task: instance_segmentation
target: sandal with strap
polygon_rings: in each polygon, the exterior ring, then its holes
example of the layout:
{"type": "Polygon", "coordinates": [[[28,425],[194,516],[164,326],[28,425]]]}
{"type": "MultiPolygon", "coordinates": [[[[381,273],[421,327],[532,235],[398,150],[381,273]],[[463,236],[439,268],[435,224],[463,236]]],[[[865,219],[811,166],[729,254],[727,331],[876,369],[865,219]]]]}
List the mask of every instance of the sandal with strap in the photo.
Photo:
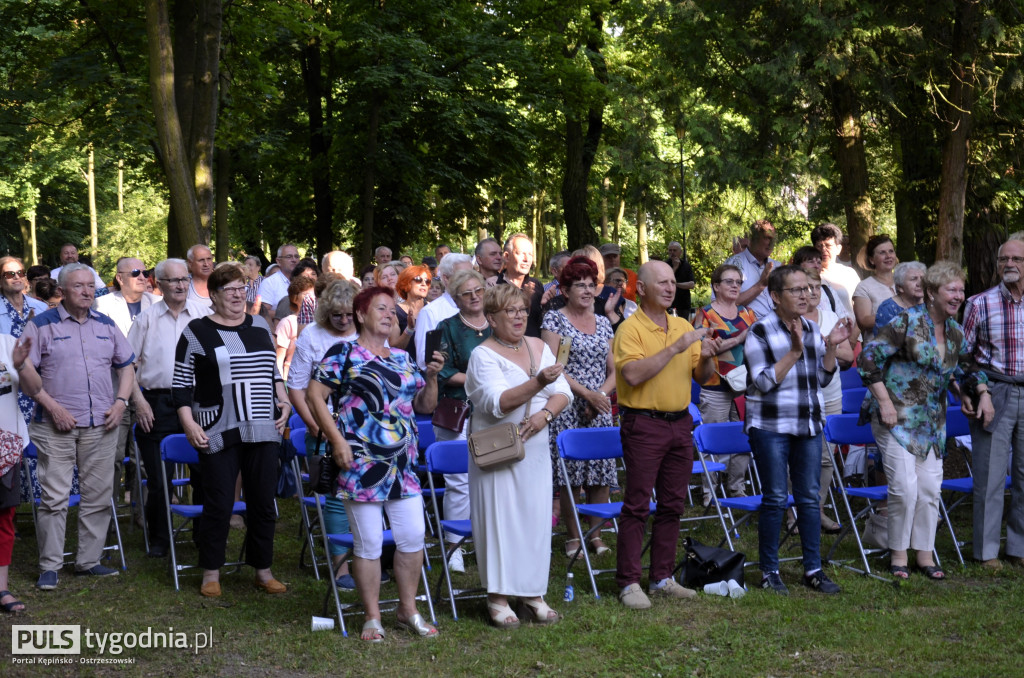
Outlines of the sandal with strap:
{"type": "Polygon", "coordinates": [[[6,614],[16,615],[26,610],[26,607],[23,602],[15,598],[15,597],[9,590],[4,590],[0,592],[0,599],[9,596],[16,599],[8,603],[0,604],[0,606],[6,614]]]}
{"type": "Polygon", "coordinates": [[[595,537],[590,540],[589,544],[595,555],[599,557],[611,552],[611,548],[606,545],[600,537],[595,537]]]}
{"type": "Polygon", "coordinates": [[[578,538],[570,538],[565,541],[565,552],[567,557],[572,558],[580,551],[581,540],[578,538]]]}
{"type": "Polygon", "coordinates": [[[543,625],[549,625],[557,623],[561,619],[561,615],[551,608],[542,600],[532,600],[520,599],[519,604],[519,616],[534,624],[543,625]]]}
{"type": "Polygon", "coordinates": [[[514,611],[507,604],[503,605],[488,601],[487,605],[489,613],[489,623],[493,626],[497,628],[512,630],[520,627],[520,622],[514,611]]]}
{"type": "Polygon", "coordinates": [[[890,565],[889,569],[889,573],[897,579],[900,580],[905,580],[909,579],[910,573],[908,567],[904,565],[890,565]]]}
{"type": "Polygon", "coordinates": [[[922,574],[928,579],[934,581],[940,581],[945,580],[946,576],[944,572],[940,567],[933,565],[924,566],[918,565],[915,569],[922,574]]]}
{"type": "Polygon", "coordinates": [[[412,616],[407,620],[396,619],[397,626],[421,637],[428,638],[433,638],[439,635],[437,628],[427,623],[422,615],[418,613],[412,616]]]}
{"type": "Polygon", "coordinates": [[[379,643],[383,641],[386,635],[381,623],[380,619],[367,619],[362,627],[360,639],[367,642],[379,643]]]}

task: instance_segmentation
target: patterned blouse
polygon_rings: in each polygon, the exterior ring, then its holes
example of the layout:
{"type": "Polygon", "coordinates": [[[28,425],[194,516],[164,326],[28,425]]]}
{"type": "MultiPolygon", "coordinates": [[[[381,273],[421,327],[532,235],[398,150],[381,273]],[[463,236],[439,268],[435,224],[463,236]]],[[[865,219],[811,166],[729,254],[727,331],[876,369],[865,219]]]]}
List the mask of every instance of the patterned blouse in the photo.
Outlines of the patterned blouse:
{"type": "MultiPolygon", "coordinates": [[[[696,328],[705,327],[709,328],[709,336],[722,339],[729,339],[741,333],[755,323],[757,319],[753,311],[745,306],[737,306],[737,318],[724,318],[714,309],[712,305],[708,303],[698,314],[696,321],[700,321],[696,328]]],[[[732,392],[728,385],[722,383],[721,375],[725,375],[732,370],[744,364],[744,343],[740,342],[731,349],[714,357],[714,366],[715,372],[709,380],[702,388],[707,388],[711,390],[732,392]]]]}
{"type": "MultiPolygon", "coordinates": [[[[937,348],[933,321],[923,305],[907,310],[879,329],[878,335],[863,348],[858,360],[858,370],[865,385],[883,382],[897,413],[898,421],[891,431],[897,441],[910,453],[923,458],[934,448],[939,458],[945,457],[947,390],[954,378],[962,382],[964,374],[958,365],[959,356],[967,350],[962,328],[952,317],[945,320],[945,354],[940,358],[937,348]]],[[[860,424],[878,420],[879,402],[870,391],[861,409],[860,424]]],[[[978,383],[987,383],[987,376],[980,372],[976,377],[978,383]]]]}
{"type": "Polygon", "coordinates": [[[378,357],[358,343],[340,342],[331,347],[314,369],[313,379],[329,387],[339,398],[338,429],[352,448],[353,460],[350,470],[339,473],[337,498],[361,502],[371,502],[415,496],[422,491],[414,470],[417,455],[418,431],[413,409],[413,400],[417,392],[425,386],[425,380],[416,364],[404,350],[392,349],[388,358],[378,357]]]}

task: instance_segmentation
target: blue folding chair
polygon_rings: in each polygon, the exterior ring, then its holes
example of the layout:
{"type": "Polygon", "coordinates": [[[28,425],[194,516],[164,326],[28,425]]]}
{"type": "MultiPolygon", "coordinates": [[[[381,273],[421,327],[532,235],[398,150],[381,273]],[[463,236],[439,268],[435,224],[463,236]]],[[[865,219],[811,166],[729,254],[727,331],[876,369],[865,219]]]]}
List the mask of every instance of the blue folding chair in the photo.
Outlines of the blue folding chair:
{"type": "Polygon", "coordinates": [[[841,387],[843,391],[850,389],[864,387],[863,381],[855,365],[851,367],[840,371],[839,376],[841,380],[841,387]]]}
{"type": "Polygon", "coordinates": [[[434,474],[463,474],[468,473],[469,454],[466,440],[435,442],[428,447],[425,456],[430,499],[432,504],[432,512],[442,552],[442,563],[443,575],[438,577],[434,598],[440,603],[445,600],[441,590],[442,581],[446,584],[448,594],[447,599],[451,606],[453,618],[457,620],[456,601],[486,597],[486,590],[482,588],[456,589],[453,585],[448,561],[454,551],[462,546],[472,535],[471,521],[467,519],[442,519],[439,502],[443,488],[435,487],[434,474]],[[444,536],[447,532],[459,537],[459,541],[447,547],[444,536]]]}
{"type": "MultiPolygon", "coordinates": [[[[180,590],[179,573],[185,570],[199,568],[198,564],[179,564],[176,544],[178,535],[197,518],[201,516],[203,509],[202,504],[172,504],[170,491],[165,494],[166,515],[170,537],[169,541],[171,561],[171,570],[176,591],[180,590]],[[174,518],[179,518],[176,528],[174,518]]],[[[161,458],[163,462],[179,465],[198,465],[199,461],[198,453],[191,445],[184,434],[172,434],[163,439],[160,446],[161,458]]],[[[247,506],[243,500],[233,504],[232,514],[244,514],[247,506]]],[[[225,563],[226,567],[237,567],[244,564],[241,552],[236,562],[225,563]]]]}
{"type": "MultiPolygon", "coordinates": [[[[748,437],[744,431],[744,422],[725,422],[721,423],[706,423],[694,430],[694,443],[702,462],[709,464],[708,455],[717,455],[752,454],[748,437]]],[[[759,494],[743,497],[727,497],[723,486],[720,482],[717,487],[722,489],[721,497],[713,484],[712,489],[712,499],[724,536],[719,545],[728,544],[729,549],[735,550],[732,539],[734,535],[739,538],[739,528],[760,511],[763,501],[763,495],[759,494]],[[747,512],[738,522],[733,514],[733,510],[747,512]],[[728,525],[725,519],[728,515],[728,525]]],[[[786,509],[794,506],[793,495],[786,495],[786,509]]]]}
{"type": "Polygon", "coordinates": [[[299,567],[306,567],[305,556],[308,549],[311,564],[316,580],[320,580],[319,567],[321,563],[328,563],[327,559],[322,560],[318,558],[316,534],[320,527],[319,523],[309,514],[314,508],[317,501],[323,502],[324,498],[307,491],[310,478],[309,473],[302,471],[301,460],[306,460],[306,440],[307,430],[304,425],[297,428],[291,428],[288,438],[283,444],[290,445],[292,453],[290,462],[292,470],[300,485],[299,499],[300,515],[302,520],[300,526],[300,537],[304,542],[300,550],[299,567]]]}
{"type": "Polygon", "coordinates": [[[860,412],[861,406],[867,394],[867,387],[857,387],[842,390],[842,413],[847,414],[855,414],[860,412]]]}
{"type": "MultiPolygon", "coordinates": [[[[120,557],[122,571],[127,569],[122,539],[116,516],[116,504],[112,495],[110,499],[111,521],[115,537],[115,543],[104,546],[103,551],[108,554],[106,558],[110,557],[108,552],[116,551],[120,557]]],[[[24,458],[38,460],[38,449],[34,443],[30,442],[23,451],[24,458]]],[[[31,505],[33,522],[38,535],[37,510],[42,500],[33,495],[31,505]]],[[[68,509],[79,506],[81,502],[81,494],[71,494],[68,499],[68,509]]],[[[66,552],[62,555],[66,558],[73,554],[66,552]]]]}
{"type": "MultiPolygon", "coordinates": [[[[888,492],[888,486],[851,487],[844,482],[839,482],[841,494],[849,521],[845,521],[823,562],[833,562],[853,571],[887,581],[892,581],[872,573],[868,559],[868,554],[885,553],[889,549],[866,549],[863,543],[860,530],[856,522],[874,512],[876,504],[886,500],[888,492]],[[861,561],[864,567],[862,571],[833,558],[844,538],[850,533],[854,534],[861,561]],[[850,497],[862,499],[866,501],[866,506],[855,514],[849,501],[850,497]]],[[[876,445],[870,424],[858,425],[859,414],[840,414],[827,417],[824,432],[825,439],[831,445],[876,445]]]]}

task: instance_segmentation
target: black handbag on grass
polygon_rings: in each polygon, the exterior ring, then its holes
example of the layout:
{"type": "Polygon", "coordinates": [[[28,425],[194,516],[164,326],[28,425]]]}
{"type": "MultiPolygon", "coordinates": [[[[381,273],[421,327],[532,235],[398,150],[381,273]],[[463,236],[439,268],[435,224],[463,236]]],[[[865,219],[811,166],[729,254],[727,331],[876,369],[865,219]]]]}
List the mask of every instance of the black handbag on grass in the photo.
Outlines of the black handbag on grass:
{"type": "Polygon", "coordinates": [[[686,556],[681,575],[682,584],[686,587],[701,590],[707,584],[735,580],[740,586],[744,586],[744,574],[745,554],[718,547],[707,546],[689,537],[685,541],[686,556]]]}

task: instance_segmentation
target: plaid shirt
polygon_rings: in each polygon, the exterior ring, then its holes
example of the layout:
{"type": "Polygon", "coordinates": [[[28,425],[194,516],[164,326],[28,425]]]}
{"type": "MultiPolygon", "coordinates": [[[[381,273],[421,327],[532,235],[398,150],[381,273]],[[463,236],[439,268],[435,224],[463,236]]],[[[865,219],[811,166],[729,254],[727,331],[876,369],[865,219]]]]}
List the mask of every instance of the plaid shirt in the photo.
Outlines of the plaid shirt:
{"type": "Polygon", "coordinates": [[[824,403],[822,388],[830,383],[835,373],[824,370],[823,360],[826,350],[818,325],[812,321],[801,318],[803,333],[803,355],[787,373],[781,382],[776,381],[775,366],[792,348],[791,334],[774,311],[757,322],[749,329],[744,345],[745,362],[748,368],[748,387],[746,397],[745,431],[757,428],[782,434],[813,436],[821,432],[824,418],[824,403]]]}
{"type": "Polygon", "coordinates": [[[1024,376],[1024,300],[1016,303],[1003,282],[997,286],[968,299],[965,309],[963,328],[966,345],[970,358],[963,366],[968,373],[981,369],[994,371],[1007,376],[1024,376]]]}

